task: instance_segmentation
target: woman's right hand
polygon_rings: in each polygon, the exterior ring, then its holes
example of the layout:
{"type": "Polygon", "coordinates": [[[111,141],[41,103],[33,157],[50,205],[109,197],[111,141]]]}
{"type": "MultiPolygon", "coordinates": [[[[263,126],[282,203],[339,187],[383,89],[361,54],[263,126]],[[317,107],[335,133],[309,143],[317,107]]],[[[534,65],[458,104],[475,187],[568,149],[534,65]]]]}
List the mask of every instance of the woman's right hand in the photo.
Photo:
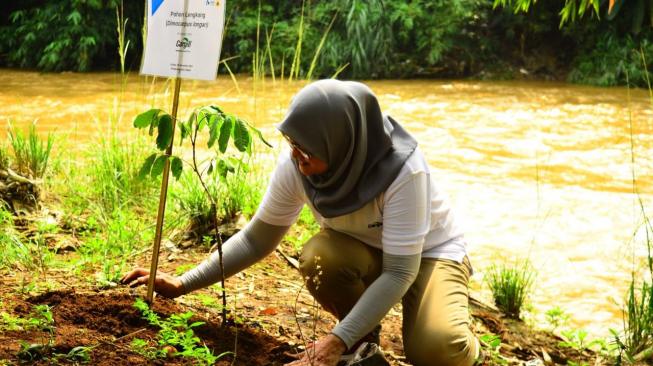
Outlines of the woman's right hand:
{"type": "MultiPolygon", "coordinates": [[[[157,293],[168,298],[174,298],[184,294],[184,288],[182,282],[176,277],[169,274],[157,271],[156,277],[154,283],[154,288],[157,293]]],[[[149,270],[139,267],[125,274],[120,281],[121,284],[127,284],[131,287],[136,287],[148,283],[149,279],[149,270]]]]}

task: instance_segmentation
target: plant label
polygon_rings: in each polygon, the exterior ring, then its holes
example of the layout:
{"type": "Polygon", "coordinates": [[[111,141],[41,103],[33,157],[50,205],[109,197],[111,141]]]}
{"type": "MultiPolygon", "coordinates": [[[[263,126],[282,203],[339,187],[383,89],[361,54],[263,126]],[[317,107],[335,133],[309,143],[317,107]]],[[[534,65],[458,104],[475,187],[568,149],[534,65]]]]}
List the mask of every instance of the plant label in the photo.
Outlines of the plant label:
{"type": "Polygon", "coordinates": [[[216,78],[221,48],[226,0],[147,0],[147,33],[141,70],[141,74],[167,77],[176,77],[188,79],[211,80],[216,78]]]}

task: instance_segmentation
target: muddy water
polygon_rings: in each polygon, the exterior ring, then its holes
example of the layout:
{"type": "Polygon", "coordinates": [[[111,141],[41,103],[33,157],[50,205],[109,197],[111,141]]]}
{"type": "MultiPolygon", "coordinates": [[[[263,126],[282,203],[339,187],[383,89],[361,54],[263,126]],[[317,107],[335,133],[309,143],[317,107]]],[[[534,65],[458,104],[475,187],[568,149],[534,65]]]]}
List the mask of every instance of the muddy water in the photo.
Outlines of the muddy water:
{"type": "MultiPolygon", "coordinates": [[[[375,81],[368,83],[378,95],[384,110],[400,121],[416,136],[434,169],[433,176],[450,195],[465,224],[473,264],[477,273],[472,286],[490,297],[482,282],[483,271],[492,263],[529,257],[537,268],[536,290],[532,300],[536,321],[543,325],[543,312],[557,305],[572,315],[572,326],[585,328],[596,336],[607,336],[609,327],[619,328],[621,324],[621,304],[632,268],[641,265],[645,254],[641,232],[637,230],[641,220],[633,190],[633,170],[644,203],[653,211],[653,109],[647,92],[639,90],[629,92],[623,88],[605,89],[545,83],[443,81],[375,81]]],[[[123,83],[118,74],[41,74],[2,70],[0,74],[0,122],[24,126],[36,120],[39,132],[54,131],[67,140],[70,149],[84,149],[110,127],[129,135],[133,116],[151,106],[170,108],[172,87],[167,81],[147,79],[132,75],[123,83]]],[[[237,83],[222,75],[216,83],[183,81],[179,115],[187,116],[192,106],[215,103],[250,120],[275,142],[273,124],[281,118],[292,95],[302,86],[302,82],[254,82],[246,77],[239,77],[237,83]]]]}

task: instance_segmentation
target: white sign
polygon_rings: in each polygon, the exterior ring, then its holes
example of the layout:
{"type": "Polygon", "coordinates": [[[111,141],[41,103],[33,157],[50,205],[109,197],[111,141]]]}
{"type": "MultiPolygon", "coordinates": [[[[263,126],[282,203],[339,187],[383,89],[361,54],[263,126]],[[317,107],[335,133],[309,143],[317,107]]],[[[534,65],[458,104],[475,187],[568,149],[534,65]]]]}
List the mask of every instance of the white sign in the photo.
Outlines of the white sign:
{"type": "Polygon", "coordinates": [[[224,24],[225,0],[147,0],[147,35],[141,70],[141,74],[169,77],[177,77],[191,79],[214,80],[216,77],[221,47],[224,24]]]}

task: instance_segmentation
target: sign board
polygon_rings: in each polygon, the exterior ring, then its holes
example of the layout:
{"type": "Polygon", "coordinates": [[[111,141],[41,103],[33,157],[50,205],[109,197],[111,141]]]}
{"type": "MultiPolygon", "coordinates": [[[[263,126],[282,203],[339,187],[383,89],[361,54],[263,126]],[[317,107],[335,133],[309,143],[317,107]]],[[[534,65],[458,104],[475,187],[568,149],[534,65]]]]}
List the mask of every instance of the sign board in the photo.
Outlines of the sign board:
{"type": "Polygon", "coordinates": [[[177,77],[189,79],[214,80],[216,77],[221,47],[224,24],[225,0],[147,0],[147,34],[141,70],[141,74],[169,77],[177,77]]]}

